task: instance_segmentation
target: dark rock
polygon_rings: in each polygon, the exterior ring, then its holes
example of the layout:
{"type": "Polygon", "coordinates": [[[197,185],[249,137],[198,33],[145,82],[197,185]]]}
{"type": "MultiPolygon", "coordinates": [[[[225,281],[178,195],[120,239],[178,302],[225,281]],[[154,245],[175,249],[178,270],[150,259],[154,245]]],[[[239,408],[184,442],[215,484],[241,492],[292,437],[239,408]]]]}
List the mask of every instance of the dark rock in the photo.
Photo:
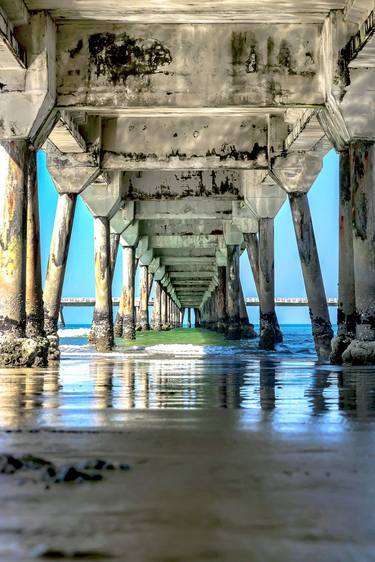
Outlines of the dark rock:
{"type": "Polygon", "coordinates": [[[5,474],[13,474],[17,471],[22,469],[23,465],[22,461],[11,455],[1,455],[0,458],[0,473],[5,474]]]}

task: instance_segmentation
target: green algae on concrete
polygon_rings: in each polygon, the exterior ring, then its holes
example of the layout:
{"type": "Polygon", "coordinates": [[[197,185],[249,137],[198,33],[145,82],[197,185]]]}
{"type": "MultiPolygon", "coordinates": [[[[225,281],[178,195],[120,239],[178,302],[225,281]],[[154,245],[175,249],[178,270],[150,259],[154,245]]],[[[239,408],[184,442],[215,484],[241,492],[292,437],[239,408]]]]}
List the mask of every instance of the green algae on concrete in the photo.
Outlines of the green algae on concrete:
{"type": "Polygon", "coordinates": [[[169,331],[155,332],[154,331],[140,332],[136,332],[136,340],[130,341],[126,341],[122,339],[116,339],[116,345],[128,347],[137,346],[143,346],[184,344],[191,345],[214,346],[233,346],[233,342],[228,342],[223,334],[201,329],[192,329],[178,328],[169,331]]]}

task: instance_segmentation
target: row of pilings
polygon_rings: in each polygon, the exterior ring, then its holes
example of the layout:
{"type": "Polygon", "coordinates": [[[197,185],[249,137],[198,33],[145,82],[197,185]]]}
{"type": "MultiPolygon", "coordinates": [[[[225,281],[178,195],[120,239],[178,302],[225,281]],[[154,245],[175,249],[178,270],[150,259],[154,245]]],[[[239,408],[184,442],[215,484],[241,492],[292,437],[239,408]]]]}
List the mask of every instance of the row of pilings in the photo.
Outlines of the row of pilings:
{"type": "MultiPolygon", "coordinates": [[[[0,184],[0,365],[19,366],[43,365],[59,356],[57,326],[64,278],[77,196],[83,186],[76,185],[76,193],[59,193],[45,286],[42,295],[39,224],[35,150],[26,140],[0,143],[1,176],[0,184]]],[[[374,188],[375,154],[374,143],[356,140],[340,153],[340,251],[338,336],[333,341],[332,361],[360,364],[375,364],[375,201],[374,188]]],[[[331,347],[332,334],[307,194],[291,191],[288,195],[308,300],[316,349],[319,357],[326,359],[331,347]]],[[[267,350],[281,337],[274,306],[273,219],[261,218],[258,235],[246,235],[246,242],[260,301],[260,344],[267,350]]],[[[99,350],[113,349],[114,334],[111,287],[116,253],[116,243],[112,244],[108,217],[94,217],[95,248],[96,304],[90,338],[99,350]]],[[[228,339],[241,337],[245,318],[242,290],[240,286],[239,263],[240,245],[227,245],[226,287],[223,291],[224,269],[219,275],[221,282],[200,308],[198,316],[203,327],[225,330],[228,339]]],[[[135,259],[134,248],[124,246],[124,285],[117,328],[125,338],[133,338],[136,329],[148,329],[149,270],[141,268],[141,301],[138,323],[135,317],[134,294],[135,259]]],[[[160,307],[154,306],[153,326],[157,329],[181,324],[181,311],[168,293],[160,289],[160,307]]],[[[244,329],[251,333],[252,328],[248,326],[244,329]]]]}

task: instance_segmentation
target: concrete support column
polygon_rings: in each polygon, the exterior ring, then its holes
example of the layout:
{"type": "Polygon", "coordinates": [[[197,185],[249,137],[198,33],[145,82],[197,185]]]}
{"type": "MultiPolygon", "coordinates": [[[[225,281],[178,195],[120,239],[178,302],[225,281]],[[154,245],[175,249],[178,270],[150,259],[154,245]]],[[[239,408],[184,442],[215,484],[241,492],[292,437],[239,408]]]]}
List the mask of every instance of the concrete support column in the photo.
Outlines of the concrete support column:
{"type": "Polygon", "coordinates": [[[95,305],[93,321],[90,337],[90,341],[94,342],[97,351],[109,351],[113,348],[114,342],[112,303],[112,293],[111,286],[112,278],[111,274],[110,237],[110,232],[109,219],[105,217],[94,217],[94,252],[95,274],[95,305]]]}
{"type": "Polygon", "coordinates": [[[161,306],[161,295],[162,291],[160,285],[161,284],[157,281],[155,284],[154,302],[153,315],[154,322],[153,323],[153,328],[155,331],[159,331],[162,329],[161,306]]]}
{"type": "Polygon", "coordinates": [[[198,308],[194,308],[195,320],[194,328],[195,326],[195,328],[199,328],[200,327],[199,318],[199,310],[198,308]]]}
{"type": "Polygon", "coordinates": [[[350,147],[352,203],[354,266],[356,313],[357,311],[355,338],[343,355],[343,361],[355,364],[375,364],[375,225],[375,144],[368,141],[354,141],[350,147]]]}
{"type": "MultiPolygon", "coordinates": [[[[279,326],[275,310],[274,268],[274,219],[268,218],[261,218],[259,221],[259,289],[260,311],[260,335],[259,348],[267,350],[274,350],[275,344],[282,341],[282,335],[279,326]]],[[[254,257],[257,255],[254,251],[254,257]]]]}
{"type": "Polygon", "coordinates": [[[226,282],[227,290],[226,296],[227,310],[227,326],[226,335],[227,339],[234,340],[239,340],[241,335],[240,324],[239,297],[240,269],[239,271],[240,246],[236,244],[237,245],[227,245],[227,252],[228,261],[227,272],[227,284],[226,282]]]}
{"type": "Polygon", "coordinates": [[[293,220],[301,264],[309,305],[312,328],[316,349],[319,359],[324,360],[328,359],[331,349],[331,342],[333,335],[328,309],[327,301],[322,277],[319,259],[311,217],[308,199],[305,193],[296,192],[288,194],[293,220]]]}
{"type": "Polygon", "coordinates": [[[148,302],[149,298],[148,277],[148,266],[140,264],[140,296],[139,317],[137,323],[137,330],[148,331],[150,328],[149,321],[148,302]]]}
{"type": "Polygon", "coordinates": [[[226,325],[226,266],[218,266],[218,275],[219,283],[217,289],[217,331],[224,333],[226,325]]]}
{"type": "Polygon", "coordinates": [[[32,338],[45,337],[44,324],[43,296],[42,283],[40,245],[40,231],[37,178],[36,151],[29,151],[27,171],[27,201],[26,268],[26,336],[32,338]]]}
{"type": "Polygon", "coordinates": [[[185,308],[182,308],[180,311],[179,316],[180,326],[183,327],[184,318],[185,314],[185,308]]]}
{"type": "Polygon", "coordinates": [[[131,246],[123,246],[123,288],[121,300],[122,302],[123,328],[123,336],[125,340],[135,340],[135,258],[135,249],[131,246]]]}
{"type": "Polygon", "coordinates": [[[166,292],[162,287],[161,290],[161,324],[162,330],[166,330],[168,328],[167,325],[167,297],[166,292]]]}
{"type": "Polygon", "coordinates": [[[47,366],[49,358],[53,360],[56,353],[52,345],[51,354],[49,353],[50,347],[50,343],[46,335],[44,328],[44,318],[43,297],[41,263],[40,244],[40,229],[38,195],[36,151],[29,149],[28,152],[26,174],[27,172],[27,210],[26,233],[26,297],[25,301],[26,323],[26,337],[31,338],[37,347],[33,364],[35,366],[47,366]]]}
{"type": "Polygon", "coordinates": [[[187,328],[191,328],[191,309],[190,306],[187,310],[187,328]]]}
{"type": "Polygon", "coordinates": [[[244,234],[244,238],[245,240],[247,253],[249,261],[252,271],[256,288],[257,293],[259,299],[260,291],[260,286],[259,259],[259,247],[258,238],[257,234],[253,233],[244,234]]]}
{"type": "Polygon", "coordinates": [[[0,303],[0,365],[17,366],[22,359],[16,351],[11,351],[12,340],[25,337],[25,262],[26,238],[26,204],[25,171],[27,159],[27,143],[24,141],[0,142],[0,287],[1,298],[0,303]]]}
{"type": "Polygon", "coordinates": [[[350,153],[349,149],[340,151],[340,183],[339,206],[339,287],[337,320],[338,328],[337,337],[332,340],[332,351],[330,359],[332,363],[342,364],[342,355],[348,346],[355,337],[356,323],[355,285],[354,276],[353,234],[352,219],[352,199],[351,176],[350,153]]]}
{"type": "Polygon", "coordinates": [[[64,280],[71,236],[77,197],[76,193],[66,194],[59,194],[58,199],[51,243],[47,271],[43,294],[44,302],[44,325],[45,331],[51,342],[56,339],[55,345],[51,345],[50,351],[54,347],[56,356],[58,353],[57,326],[64,280]]]}
{"type": "Polygon", "coordinates": [[[110,235],[110,263],[111,279],[113,282],[113,279],[116,263],[118,252],[120,239],[120,235],[112,232],[110,235]]]}
{"type": "Polygon", "coordinates": [[[253,324],[250,323],[248,315],[244,296],[241,281],[240,283],[239,297],[240,313],[241,335],[241,339],[253,339],[257,337],[253,324]]]}

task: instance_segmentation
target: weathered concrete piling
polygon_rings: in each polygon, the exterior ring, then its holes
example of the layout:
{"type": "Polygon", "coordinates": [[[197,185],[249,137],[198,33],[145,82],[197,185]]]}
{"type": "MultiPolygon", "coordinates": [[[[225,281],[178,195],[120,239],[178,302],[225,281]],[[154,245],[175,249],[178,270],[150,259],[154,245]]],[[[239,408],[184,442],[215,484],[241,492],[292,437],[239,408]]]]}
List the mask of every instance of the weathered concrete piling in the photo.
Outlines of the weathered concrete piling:
{"type": "MultiPolygon", "coordinates": [[[[274,220],[271,218],[261,218],[259,221],[259,248],[258,255],[259,263],[258,268],[254,263],[253,267],[256,272],[258,269],[258,275],[260,310],[260,341],[259,345],[261,349],[272,350],[275,348],[275,344],[282,342],[283,338],[280,330],[275,310],[274,264],[274,220]]],[[[256,252],[255,248],[250,247],[250,251],[256,258],[256,252]]]]}
{"type": "Polygon", "coordinates": [[[356,364],[375,364],[375,228],[375,146],[373,142],[356,141],[351,144],[350,149],[351,179],[353,214],[353,242],[356,318],[355,338],[350,344],[343,354],[343,361],[356,364]]]}
{"type": "Polygon", "coordinates": [[[114,340],[112,302],[112,277],[110,257],[110,234],[109,219],[102,217],[96,217],[94,220],[94,253],[95,275],[95,306],[92,326],[89,338],[92,343],[94,343],[97,350],[102,352],[109,351],[113,348],[114,340]]]}
{"type": "Polygon", "coordinates": [[[134,302],[135,298],[135,252],[133,246],[123,246],[123,281],[122,302],[123,324],[123,337],[127,340],[135,340],[135,306],[134,302]]]}
{"type": "Polygon", "coordinates": [[[148,266],[141,264],[139,268],[140,272],[140,298],[139,317],[137,323],[137,330],[148,331],[150,328],[149,321],[148,300],[149,296],[148,279],[148,266]]]}
{"type": "Polygon", "coordinates": [[[158,23],[147,7],[131,23],[108,7],[60,6],[58,10],[47,0],[42,10],[28,2],[30,10],[16,1],[17,9],[3,1],[0,64],[4,78],[0,86],[1,200],[0,329],[4,363],[31,364],[45,354],[41,316],[41,288],[35,159],[35,149],[46,148],[48,169],[59,195],[44,294],[44,329],[49,341],[49,360],[59,357],[57,325],[76,199],[81,196],[94,218],[96,237],[96,303],[92,333],[98,349],[109,349],[113,346],[111,288],[119,243],[123,248],[124,272],[123,289],[115,326],[116,337],[134,338],[136,313],[134,279],[139,260],[141,286],[137,326],[149,330],[148,306],[153,280],[156,284],[152,326],[156,330],[180,326],[182,310],[195,311],[196,325],[224,332],[231,339],[255,335],[249,321],[240,283],[239,257],[247,249],[260,303],[260,347],[271,351],[281,339],[274,303],[274,218],[289,196],[317,352],[321,360],[329,357],[332,332],[306,193],[320,173],[323,157],[333,145],[340,154],[340,252],[338,337],[334,340],[331,361],[375,362],[374,345],[373,189],[375,125],[373,119],[373,4],[354,0],[337,9],[337,1],[312,3],[310,15],[292,1],[272,13],[260,4],[253,11],[241,1],[229,11],[216,6],[213,22],[199,7],[193,3],[183,9],[173,2],[158,23]],[[187,23],[196,40],[193,48],[186,52],[186,28],[187,23]],[[65,25],[56,25],[56,12],[65,25]]]}
{"type": "MultiPolygon", "coordinates": [[[[0,160],[1,164],[0,187],[0,287],[1,294],[0,305],[0,365],[5,366],[31,366],[45,361],[46,349],[41,349],[36,340],[26,337],[25,287],[26,279],[26,221],[28,180],[27,171],[31,171],[30,183],[35,182],[34,165],[28,165],[29,156],[27,143],[23,141],[15,141],[0,143],[0,160]]],[[[36,271],[29,269],[29,275],[36,271]]]]}
{"type": "Polygon", "coordinates": [[[317,354],[320,359],[325,360],[329,358],[331,350],[331,342],[333,335],[322,276],[310,212],[307,195],[302,193],[289,194],[289,198],[301,264],[309,305],[312,328],[317,354]]]}
{"type": "Polygon", "coordinates": [[[239,266],[240,249],[239,245],[228,245],[227,250],[228,260],[226,286],[227,284],[227,291],[226,295],[227,307],[226,337],[231,340],[238,340],[241,336],[240,313],[239,293],[240,289],[239,266]]]}
{"type": "Polygon", "coordinates": [[[160,283],[157,281],[155,284],[154,306],[153,319],[154,317],[153,328],[156,331],[161,331],[162,327],[161,306],[161,290],[160,283]]]}

